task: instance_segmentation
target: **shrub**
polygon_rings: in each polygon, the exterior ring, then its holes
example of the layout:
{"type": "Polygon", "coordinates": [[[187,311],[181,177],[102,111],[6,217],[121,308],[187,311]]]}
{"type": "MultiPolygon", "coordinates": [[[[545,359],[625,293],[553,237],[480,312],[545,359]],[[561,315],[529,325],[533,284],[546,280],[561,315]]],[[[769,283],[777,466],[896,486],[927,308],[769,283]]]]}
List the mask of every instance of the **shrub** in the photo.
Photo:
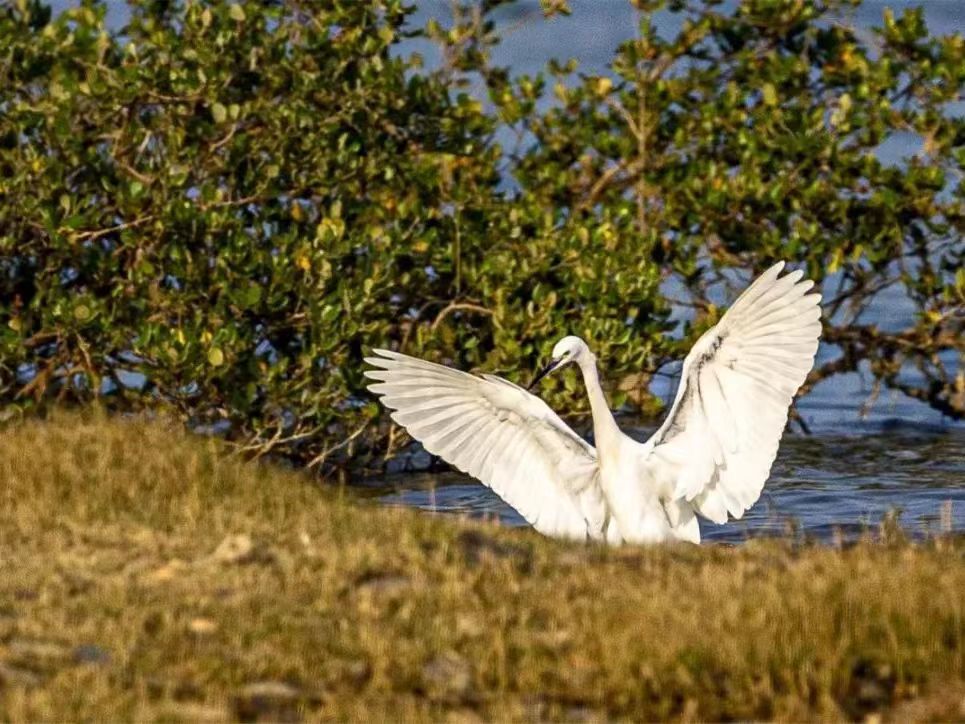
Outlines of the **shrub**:
{"type": "MultiPolygon", "coordinates": [[[[163,408],[198,425],[213,426],[252,451],[319,463],[345,440],[371,441],[379,411],[363,390],[361,357],[370,346],[393,345],[412,353],[520,376],[564,332],[585,335],[605,360],[615,403],[651,413],[659,407],[647,390],[652,375],[719,317],[712,290],[725,269],[758,270],[778,257],[802,261],[817,279],[829,276],[825,336],[842,354],[813,373],[808,385],[869,360],[875,378],[957,418],[965,414],[962,319],[965,120],[946,111],[965,81],[965,44],[960,36],[932,38],[917,11],[886,19],[872,43],[833,19],[842,2],[746,2],[730,16],[707,4],[670,4],[688,18],[677,38],[662,38],[649,22],[657,3],[640,2],[640,35],[616,49],[612,77],[580,77],[556,62],[540,76],[515,78],[488,60],[496,36],[490,10],[457,12],[449,29],[431,22],[424,33],[442,46],[444,63],[428,70],[400,42],[413,33],[409,7],[394,0],[346,3],[129,2],[130,22],[116,33],[105,27],[105,5],[88,1],[55,17],[39,2],[21,0],[0,13],[0,402],[7,416],[58,401],[84,402],[100,397],[111,409],[163,408]],[[917,309],[909,323],[884,330],[860,321],[861,313],[890,287],[901,287],[917,309]],[[659,284],[668,274],[677,277],[696,316],[676,342],[664,334],[673,327],[659,284]],[[884,164],[874,152],[892,133],[920,133],[923,150],[900,166],[884,164]],[[517,153],[499,145],[508,132],[523,139],[517,153]]],[[[565,378],[549,394],[573,392],[575,379],[565,378]]]]}

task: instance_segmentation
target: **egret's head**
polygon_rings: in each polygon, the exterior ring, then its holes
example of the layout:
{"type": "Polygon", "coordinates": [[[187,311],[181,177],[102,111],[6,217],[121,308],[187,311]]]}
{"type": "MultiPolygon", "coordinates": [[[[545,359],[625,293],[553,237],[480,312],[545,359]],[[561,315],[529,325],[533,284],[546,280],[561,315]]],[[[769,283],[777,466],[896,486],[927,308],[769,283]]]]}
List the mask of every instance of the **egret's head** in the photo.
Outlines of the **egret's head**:
{"type": "Polygon", "coordinates": [[[579,362],[583,356],[589,353],[587,345],[581,338],[571,335],[563,338],[553,347],[551,359],[532,381],[528,388],[531,389],[548,374],[570,363],[579,362]]]}

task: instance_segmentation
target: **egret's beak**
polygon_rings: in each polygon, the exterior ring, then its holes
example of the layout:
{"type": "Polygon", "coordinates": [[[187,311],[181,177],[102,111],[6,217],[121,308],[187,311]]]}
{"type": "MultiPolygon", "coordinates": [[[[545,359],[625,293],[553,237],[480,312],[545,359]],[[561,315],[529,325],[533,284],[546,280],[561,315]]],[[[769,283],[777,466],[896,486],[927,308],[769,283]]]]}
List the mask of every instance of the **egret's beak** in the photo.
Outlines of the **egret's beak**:
{"type": "Polygon", "coordinates": [[[556,359],[551,359],[549,363],[538,373],[527,388],[528,390],[532,390],[541,380],[560,366],[562,361],[561,357],[556,359]]]}

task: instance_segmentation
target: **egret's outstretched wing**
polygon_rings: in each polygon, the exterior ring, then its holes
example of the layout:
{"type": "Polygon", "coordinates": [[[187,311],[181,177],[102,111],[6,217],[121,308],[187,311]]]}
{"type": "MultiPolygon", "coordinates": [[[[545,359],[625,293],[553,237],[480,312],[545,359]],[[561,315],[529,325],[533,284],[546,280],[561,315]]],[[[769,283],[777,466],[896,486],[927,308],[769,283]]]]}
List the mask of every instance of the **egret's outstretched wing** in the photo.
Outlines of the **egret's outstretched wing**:
{"type": "Polygon", "coordinates": [[[581,538],[602,536],[605,526],[606,510],[598,480],[596,450],[569,428],[542,400],[500,377],[485,375],[481,377],[388,350],[374,350],[376,356],[365,360],[376,369],[366,370],[366,376],[379,382],[369,386],[393,412],[391,417],[431,452],[484,483],[520,513],[538,531],[548,535],[581,538]]]}
{"type": "Polygon", "coordinates": [[[814,282],[801,279],[803,272],[796,271],[779,278],[784,262],[772,266],[741,294],[717,325],[701,336],[684,361],[680,385],[666,420],[645,447],[649,453],[644,464],[653,477],[670,488],[674,499],[689,501],[700,514],[717,523],[725,523],[729,514],[737,519],[757,501],[770,471],[786,422],[790,402],[812,367],[821,330],[819,294],[806,294],[814,282]]]}

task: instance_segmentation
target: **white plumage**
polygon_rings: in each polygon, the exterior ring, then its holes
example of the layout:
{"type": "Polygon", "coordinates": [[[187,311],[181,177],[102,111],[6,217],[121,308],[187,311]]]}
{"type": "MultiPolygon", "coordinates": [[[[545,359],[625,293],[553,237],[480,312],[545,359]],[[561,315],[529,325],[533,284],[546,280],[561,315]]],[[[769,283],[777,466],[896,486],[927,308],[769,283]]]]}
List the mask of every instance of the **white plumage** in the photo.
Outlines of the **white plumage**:
{"type": "Polygon", "coordinates": [[[376,350],[365,376],[378,381],[369,387],[392,412],[392,418],[433,453],[489,486],[539,531],[552,536],[620,542],[700,541],[696,512],[718,524],[740,516],[758,500],[775,457],[792,398],[812,367],[821,329],[818,293],[807,293],[813,285],[799,270],[780,277],[784,262],[772,266],[740,295],[718,324],[700,338],[685,359],[676,396],[665,421],[649,440],[641,444],[620,432],[602,394],[594,355],[579,337],[564,337],[554,348],[552,361],[539,377],[572,362],[580,367],[591,403],[596,449],[576,434],[542,400],[509,381],[488,374],[481,377],[388,350],[376,350]]]}

